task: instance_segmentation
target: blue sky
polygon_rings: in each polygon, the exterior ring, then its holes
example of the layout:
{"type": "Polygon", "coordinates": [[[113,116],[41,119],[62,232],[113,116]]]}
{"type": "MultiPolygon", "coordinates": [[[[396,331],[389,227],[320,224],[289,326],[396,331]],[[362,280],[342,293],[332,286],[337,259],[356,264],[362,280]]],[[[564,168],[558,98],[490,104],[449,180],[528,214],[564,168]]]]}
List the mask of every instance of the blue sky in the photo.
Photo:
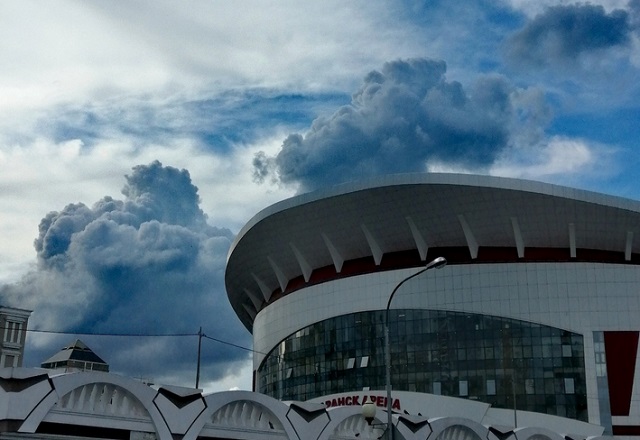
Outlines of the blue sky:
{"type": "MultiPolygon", "coordinates": [[[[31,329],[97,333],[196,333],[201,325],[207,335],[248,348],[252,342],[227,305],[223,282],[226,253],[235,233],[260,209],[292,195],[349,180],[396,172],[465,172],[532,179],[640,199],[640,103],[640,1],[613,0],[588,3],[516,0],[464,2],[429,1],[275,2],[55,1],[45,2],[6,2],[0,20],[0,159],[0,233],[0,302],[32,309],[31,329]]],[[[196,339],[81,336],[116,372],[172,384],[193,385],[196,339]]],[[[202,376],[206,389],[251,388],[249,352],[208,340],[203,345],[205,365],[202,376]]],[[[26,363],[35,366],[72,339],[71,335],[30,333],[26,363]]]]}

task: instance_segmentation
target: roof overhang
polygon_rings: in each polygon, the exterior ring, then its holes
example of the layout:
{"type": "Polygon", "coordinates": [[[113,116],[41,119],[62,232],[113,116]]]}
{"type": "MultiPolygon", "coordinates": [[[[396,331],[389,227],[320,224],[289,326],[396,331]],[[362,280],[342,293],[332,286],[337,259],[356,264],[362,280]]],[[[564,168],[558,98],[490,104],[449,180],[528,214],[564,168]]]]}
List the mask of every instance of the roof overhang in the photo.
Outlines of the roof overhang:
{"type": "Polygon", "coordinates": [[[581,190],[524,180],[472,175],[442,174],[405,174],[380,177],[366,181],[350,183],[288,199],[273,205],[254,216],[238,234],[229,251],[225,276],[227,293],[232,306],[244,325],[251,331],[255,316],[263,307],[275,299],[274,292],[286,292],[291,281],[309,282],[315,270],[329,268],[339,275],[345,262],[365,258],[371,259],[374,265],[382,268],[385,255],[412,250],[417,251],[422,261],[426,260],[430,248],[466,248],[472,262],[482,247],[514,248],[519,258],[524,258],[527,248],[566,248],[570,257],[576,257],[576,249],[588,249],[623,253],[625,261],[630,261],[633,251],[633,238],[640,236],[640,202],[581,190]]]}

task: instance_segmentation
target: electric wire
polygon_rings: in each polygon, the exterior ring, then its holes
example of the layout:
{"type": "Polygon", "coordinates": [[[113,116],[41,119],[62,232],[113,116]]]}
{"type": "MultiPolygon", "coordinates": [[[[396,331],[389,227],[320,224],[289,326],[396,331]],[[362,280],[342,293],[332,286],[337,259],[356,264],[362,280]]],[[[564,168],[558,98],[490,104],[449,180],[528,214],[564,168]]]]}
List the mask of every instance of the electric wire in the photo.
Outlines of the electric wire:
{"type": "MultiPolygon", "coordinates": [[[[259,351],[233,343],[217,338],[211,337],[203,333],[120,333],[101,332],[79,331],[46,330],[36,329],[26,329],[26,332],[32,333],[53,334],[88,336],[130,337],[190,337],[199,336],[226,345],[230,346],[250,352],[267,355],[267,353],[263,353],[259,351]]],[[[3,330],[9,330],[6,326],[3,330]]]]}
{"type": "MultiPolygon", "coordinates": [[[[49,330],[35,329],[26,329],[25,331],[29,333],[54,334],[68,335],[89,336],[116,337],[192,337],[196,336],[214,341],[218,343],[236,348],[249,352],[266,356],[270,354],[220,339],[209,336],[202,332],[190,333],[118,333],[100,332],[78,331],[49,330]]],[[[280,362],[284,361],[283,357],[280,355],[274,355],[280,362]]],[[[12,328],[6,327],[0,327],[0,329],[9,330],[12,328]]]]}

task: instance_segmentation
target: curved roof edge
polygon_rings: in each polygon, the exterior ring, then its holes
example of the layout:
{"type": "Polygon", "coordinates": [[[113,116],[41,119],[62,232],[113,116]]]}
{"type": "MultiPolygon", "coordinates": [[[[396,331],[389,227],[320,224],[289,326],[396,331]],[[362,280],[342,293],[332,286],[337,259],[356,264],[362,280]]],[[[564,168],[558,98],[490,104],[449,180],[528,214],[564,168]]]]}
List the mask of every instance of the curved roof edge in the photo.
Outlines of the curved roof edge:
{"type": "Polygon", "coordinates": [[[251,218],[238,234],[229,249],[225,274],[227,295],[234,310],[247,329],[251,331],[254,319],[260,311],[282,297],[305,286],[359,274],[417,266],[427,259],[428,253],[436,250],[452,263],[471,264],[486,262],[581,261],[600,261],[640,265],[640,201],[552,184],[512,178],[463,174],[412,173],[382,176],[365,180],[350,182],[289,198],[267,207],[251,218]]]}
{"type": "Polygon", "coordinates": [[[247,222],[237,234],[229,249],[227,256],[227,263],[237,244],[250,229],[265,218],[282,211],[326,198],[374,188],[396,185],[429,184],[447,184],[517,190],[574,199],[580,201],[606,205],[617,208],[640,212],[640,201],[581,189],[524,179],[483,175],[447,173],[406,173],[377,176],[362,180],[352,181],[294,196],[275,203],[261,210],[247,222]]]}

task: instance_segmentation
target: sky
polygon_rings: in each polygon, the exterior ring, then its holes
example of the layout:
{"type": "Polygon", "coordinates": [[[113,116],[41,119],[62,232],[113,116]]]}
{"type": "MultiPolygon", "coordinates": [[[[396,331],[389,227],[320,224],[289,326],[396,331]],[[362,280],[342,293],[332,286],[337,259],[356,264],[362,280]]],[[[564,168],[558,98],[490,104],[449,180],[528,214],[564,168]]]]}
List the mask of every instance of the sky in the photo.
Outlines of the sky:
{"type": "Polygon", "coordinates": [[[242,226],[261,209],[293,195],[372,176],[408,172],[456,172],[531,179],[640,200],[640,0],[610,0],[586,3],[546,0],[484,0],[468,2],[402,0],[332,1],[129,1],[3,1],[0,28],[0,304],[31,310],[24,366],[35,367],[78,337],[109,363],[112,372],[163,384],[195,386],[199,328],[203,331],[200,387],[209,392],[251,388],[251,336],[230,309],[224,287],[224,269],[229,246],[242,226]]]}

